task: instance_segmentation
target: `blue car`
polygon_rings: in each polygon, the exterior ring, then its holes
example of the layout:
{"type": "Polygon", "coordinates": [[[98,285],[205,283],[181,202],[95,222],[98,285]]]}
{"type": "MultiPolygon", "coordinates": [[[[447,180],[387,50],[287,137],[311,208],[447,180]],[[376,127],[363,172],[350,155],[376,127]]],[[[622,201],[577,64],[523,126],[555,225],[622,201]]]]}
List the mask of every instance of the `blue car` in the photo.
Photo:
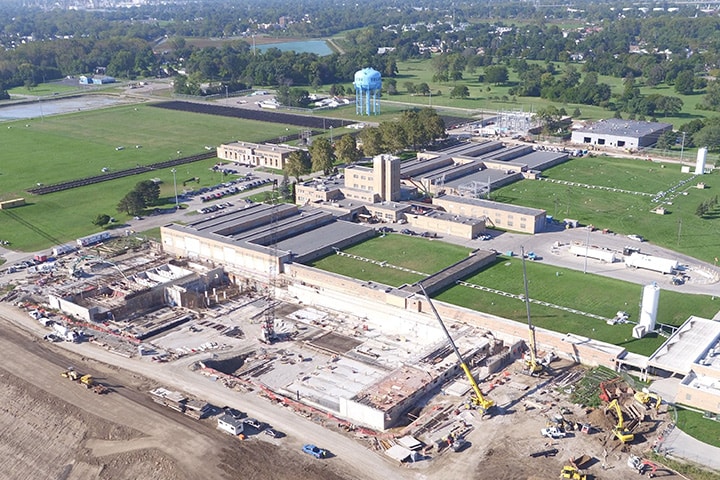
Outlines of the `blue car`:
{"type": "Polygon", "coordinates": [[[311,444],[307,444],[302,447],[303,452],[311,455],[319,459],[327,457],[327,451],[316,446],[311,444]]]}

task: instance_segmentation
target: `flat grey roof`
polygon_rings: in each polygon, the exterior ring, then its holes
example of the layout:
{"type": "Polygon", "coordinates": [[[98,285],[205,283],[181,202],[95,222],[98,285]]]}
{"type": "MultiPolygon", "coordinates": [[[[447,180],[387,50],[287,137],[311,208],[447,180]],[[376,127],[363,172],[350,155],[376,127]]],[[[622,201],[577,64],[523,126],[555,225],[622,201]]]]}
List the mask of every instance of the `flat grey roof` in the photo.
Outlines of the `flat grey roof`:
{"type": "Polygon", "coordinates": [[[278,249],[284,251],[290,251],[299,256],[303,256],[321,249],[325,247],[333,246],[342,241],[374,228],[363,225],[339,220],[334,222],[297,235],[283,240],[277,243],[278,249]]]}
{"type": "Polygon", "coordinates": [[[500,209],[514,213],[534,216],[545,212],[545,210],[504,203],[481,199],[451,195],[444,195],[437,198],[444,199],[464,204],[493,209],[500,209]]]}
{"type": "Polygon", "coordinates": [[[459,177],[445,182],[445,185],[450,188],[457,189],[461,186],[465,185],[474,181],[487,185],[488,181],[492,185],[497,181],[505,179],[508,175],[505,171],[494,169],[485,169],[480,171],[459,177]]]}
{"type": "Polygon", "coordinates": [[[637,137],[647,136],[672,127],[672,125],[667,123],[651,122],[629,120],[617,119],[606,119],[595,122],[584,128],[578,129],[575,131],[584,133],[609,134],[620,136],[637,137]]]}
{"type": "Polygon", "coordinates": [[[720,336],[720,322],[691,316],[683,325],[654,352],[649,359],[648,365],[676,373],[687,374],[692,370],[692,365],[704,356],[706,351],[715,344],[720,336]]]}

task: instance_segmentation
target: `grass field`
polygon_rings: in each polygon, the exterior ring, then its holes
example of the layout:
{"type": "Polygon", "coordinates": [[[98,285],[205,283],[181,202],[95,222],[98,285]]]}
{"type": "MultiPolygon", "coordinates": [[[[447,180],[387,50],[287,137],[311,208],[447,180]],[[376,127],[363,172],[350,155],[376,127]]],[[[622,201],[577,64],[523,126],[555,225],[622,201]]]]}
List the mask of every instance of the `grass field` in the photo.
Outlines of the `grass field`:
{"type": "MultiPolygon", "coordinates": [[[[173,177],[170,168],[43,196],[31,196],[24,191],[38,183],[49,184],[101,174],[103,167],[114,171],[204,152],[205,147],[236,140],[259,141],[281,135],[286,126],[153,108],[145,105],[112,108],[53,117],[31,121],[5,122],[0,130],[0,140],[4,148],[0,174],[0,199],[5,200],[18,197],[26,197],[27,206],[0,212],[0,239],[10,241],[15,249],[32,251],[68,241],[98,229],[91,222],[100,213],[115,217],[121,223],[126,217],[116,211],[117,202],[140,181],[155,178],[162,180],[161,193],[168,205],[174,203],[173,177]],[[125,146],[123,150],[117,151],[116,146],[125,146]]],[[[197,177],[201,181],[188,183],[187,189],[224,182],[222,175],[209,169],[217,160],[211,159],[177,168],[178,191],[182,191],[184,181],[197,177]]]]}
{"type": "Polygon", "coordinates": [[[677,411],[678,416],[677,425],[682,431],[695,438],[709,444],[720,448],[720,422],[705,418],[699,413],[679,407],[678,406],[677,411]]]}
{"type": "MultiPolygon", "coordinates": [[[[432,274],[444,268],[457,262],[469,254],[470,249],[446,243],[400,235],[388,235],[376,237],[344,250],[344,252],[379,261],[386,261],[390,264],[426,274],[432,274]],[[432,251],[432,255],[427,254],[428,249],[432,251]]],[[[310,264],[318,268],[338,273],[365,281],[372,280],[392,286],[400,286],[406,283],[413,283],[423,278],[423,276],[378,265],[332,254],[310,264]]]]}
{"type": "MultiPolygon", "coordinates": [[[[556,218],[576,218],[583,224],[592,224],[599,228],[607,228],[621,234],[639,234],[656,244],[678,251],[711,263],[720,253],[720,207],[716,207],[702,219],[695,214],[698,204],[716,197],[720,188],[720,174],[714,173],[703,176],[700,180],[689,182],[678,190],[679,195],[672,200],[672,205],[664,205],[668,212],[665,216],[649,212],[655,205],[649,197],[566,185],[541,181],[525,180],[498,189],[491,195],[494,200],[544,209],[556,218]],[[698,181],[704,182],[708,188],[698,190],[695,186],[698,181]]],[[[677,164],[664,164],[628,159],[619,159],[607,157],[573,159],[542,173],[549,178],[651,193],[666,191],[681,180],[690,178],[691,174],[681,174],[677,164]]]]}
{"type": "MultiPolygon", "coordinates": [[[[637,321],[642,291],[641,286],[601,276],[586,275],[581,272],[528,261],[527,266],[530,298],[611,318],[620,310],[628,311],[633,321],[637,321]]],[[[440,242],[398,235],[389,235],[366,241],[344,251],[349,253],[426,273],[434,273],[464,257],[469,250],[440,242]]],[[[639,340],[632,338],[632,324],[608,325],[603,321],[553,308],[531,303],[531,316],[536,326],[563,333],[574,333],[622,346],[635,353],[649,355],[663,343],[664,338],[656,335],[639,340]]],[[[458,285],[447,289],[435,297],[439,300],[521,322],[527,322],[525,303],[520,300],[458,285]]],[[[351,277],[396,286],[421,280],[421,276],[336,255],[332,255],[312,263],[316,267],[351,277]]],[[[712,297],[688,295],[675,292],[662,291],[658,312],[658,322],[679,327],[691,314],[711,319],[720,306],[712,297]]],[[[521,261],[517,258],[501,257],[495,264],[465,280],[470,283],[493,288],[515,294],[522,294],[524,290],[521,261]]]]}

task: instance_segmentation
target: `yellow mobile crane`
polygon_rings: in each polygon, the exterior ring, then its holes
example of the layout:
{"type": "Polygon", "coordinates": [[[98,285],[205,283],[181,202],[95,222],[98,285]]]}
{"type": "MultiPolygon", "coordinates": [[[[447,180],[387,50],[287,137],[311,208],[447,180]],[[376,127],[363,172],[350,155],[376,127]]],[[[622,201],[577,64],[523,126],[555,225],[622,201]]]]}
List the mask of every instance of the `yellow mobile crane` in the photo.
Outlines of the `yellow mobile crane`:
{"type": "Polygon", "coordinates": [[[460,366],[464,372],[473,389],[474,393],[472,400],[473,405],[474,405],[485,413],[489,413],[489,410],[496,404],[490,399],[484,397],[468,366],[462,357],[445,325],[430,298],[421,283],[419,283],[420,290],[421,290],[429,304],[432,311],[439,323],[460,363],[460,366]]]}
{"type": "Polygon", "coordinates": [[[614,409],[616,413],[617,417],[617,423],[613,430],[613,434],[623,443],[628,443],[634,441],[634,434],[628,430],[624,426],[624,421],[622,411],[617,399],[614,399],[607,405],[606,410],[614,409]]]}
{"type": "Polygon", "coordinates": [[[524,298],[526,307],[529,332],[529,357],[526,357],[525,364],[526,371],[531,375],[539,375],[543,370],[543,365],[537,361],[537,354],[535,330],[531,320],[529,294],[525,260],[524,247],[521,246],[521,253],[525,294],[524,298]]]}

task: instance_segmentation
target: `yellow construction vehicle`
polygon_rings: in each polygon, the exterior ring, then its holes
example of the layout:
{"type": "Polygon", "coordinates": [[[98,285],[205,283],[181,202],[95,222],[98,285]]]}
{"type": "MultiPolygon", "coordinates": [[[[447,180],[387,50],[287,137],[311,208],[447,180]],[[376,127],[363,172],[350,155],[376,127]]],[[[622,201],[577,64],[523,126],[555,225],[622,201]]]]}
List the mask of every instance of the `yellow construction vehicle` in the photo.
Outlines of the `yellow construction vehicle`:
{"type": "Polygon", "coordinates": [[[482,413],[489,413],[490,409],[496,404],[490,399],[484,397],[468,366],[462,357],[445,325],[430,298],[421,283],[419,283],[420,290],[421,290],[447,338],[455,354],[459,358],[460,365],[473,389],[474,393],[472,400],[472,404],[484,412],[482,413]]]}
{"type": "Polygon", "coordinates": [[[576,480],[587,480],[587,475],[581,473],[575,466],[567,465],[563,467],[560,476],[560,478],[576,480]]]}
{"type": "Polygon", "coordinates": [[[537,355],[535,329],[532,323],[530,313],[530,306],[528,285],[525,261],[524,247],[521,245],[521,252],[525,297],[524,299],[526,307],[529,332],[529,353],[525,360],[525,370],[531,375],[539,375],[543,370],[543,365],[538,362],[537,355]]]}
{"type": "Polygon", "coordinates": [[[657,394],[649,392],[646,388],[641,391],[639,391],[634,394],[634,398],[639,402],[649,408],[654,408],[658,411],[662,402],[662,398],[657,394]]]}
{"type": "Polygon", "coordinates": [[[622,411],[617,399],[613,399],[606,407],[606,411],[614,409],[617,416],[617,423],[613,430],[613,434],[623,443],[628,443],[634,441],[634,434],[628,430],[624,426],[624,421],[622,411]]]}
{"type": "Polygon", "coordinates": [[[80,383],[86,387],[86,388],[90,388],[94,386],[95,382],[92,376],[88,374],[81,376],[80,379],[80,383]]]}
{"type": "Polygon", "coordinates": [[[80,379],[80,374],[74,370],[70,369],[69,370],[62,372],[61,375],[62,376],[71,380],[76,381],[80,379]]]}

